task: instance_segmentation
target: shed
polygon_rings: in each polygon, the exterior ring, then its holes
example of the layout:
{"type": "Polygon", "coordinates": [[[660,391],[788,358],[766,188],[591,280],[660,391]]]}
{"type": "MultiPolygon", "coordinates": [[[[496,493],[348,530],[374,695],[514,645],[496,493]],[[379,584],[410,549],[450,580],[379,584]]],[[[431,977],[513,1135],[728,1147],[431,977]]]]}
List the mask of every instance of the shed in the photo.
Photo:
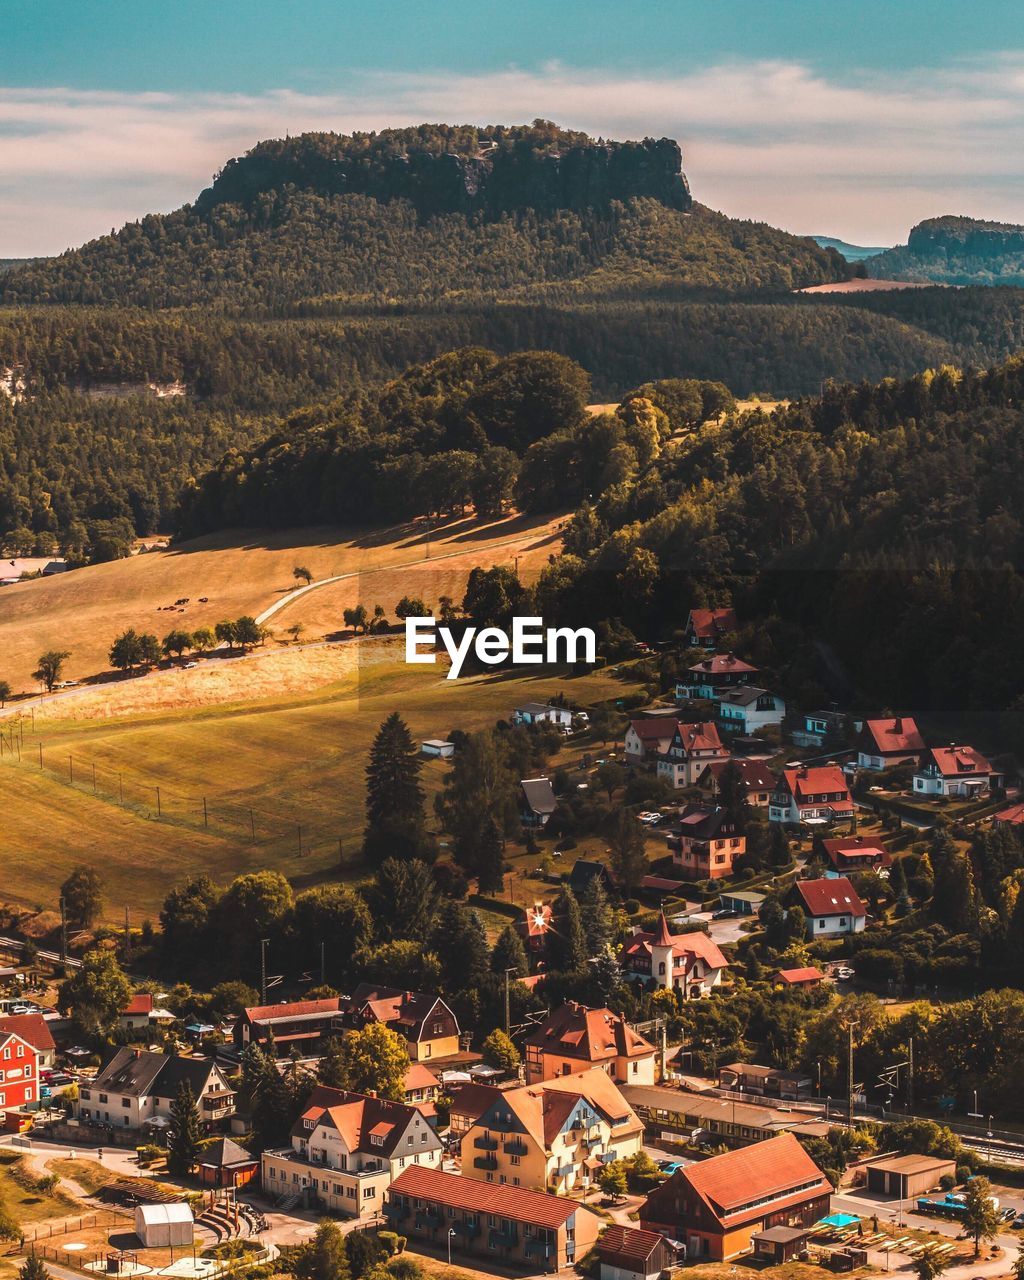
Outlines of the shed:
{"type": "Polygon", "coordinates": [[[199,1179],[204,1185],[220,1187],[240,1187],[251,1181],[256,1175],[260,1166],[260,1161],[229,1138],[220,1138],[202,1152],[198,1166],[199,1179]]]}
{"type": "Polygon", "coordinates": [[[614,1224],[607,1229],[599,1241],[600,1280],[652,1280],[670,1267],[674,1260],[674,1253],[664,1236],[659,1233],[614,1224]]]}
{"type": "Polygon", "coordinates": [[[421,753],[429,757],[446,759],[454,756],[455,744],[449,740],[429,739],[421,741],[421,753]]]}
{"type": "Polygon", "coordinates": [[[721,908],[735,911],[741,915],[756,915],[766,898],[765,894],[749,890],[738,890],[734,891],[722,891],[719,896],[721,908]]]}
{"type": "Polygon", "coordinates": [[[939,1186],[942,1178],[948,1175],[955,1177],[957,1163],[953,1160],[919,1154],[910,1154],[873,1161],[866,1166],[868,1190],[904,1199],[925,1194],[939,1186]]]}
{"type": "Polygon", "coordinates": [[[145,1248],[177,1246],[191,1246],[193,1242],[194,1224],[192,1212],[189,1206],[181,1201],[170,1203],[144,1204],[136,1206],[134,1218],[135,1232],[145,1248]]]}
{"type": "Polygon", "coordinates": [[[801,1252],[810,1233],[811,1228],[797,1228],[778,1225],[753,1234],[752,1239],[755,1258],[777,1264],[789,1262],[801,1252]]]}

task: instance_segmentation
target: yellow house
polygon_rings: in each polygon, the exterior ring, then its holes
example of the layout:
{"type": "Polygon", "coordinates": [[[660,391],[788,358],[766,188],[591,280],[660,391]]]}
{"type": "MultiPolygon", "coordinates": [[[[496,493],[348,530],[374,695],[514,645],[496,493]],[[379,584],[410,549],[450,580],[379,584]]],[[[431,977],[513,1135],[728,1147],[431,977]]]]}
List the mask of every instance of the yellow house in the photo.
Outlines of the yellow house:
{"type": "Polygon", "coordinates": [[[596,1067],[577,1074],[505,1091],[495,1098],[462,1139],[462,1176],[499,1184],[565,1193],[575,1188],[592,1184],[604,1163],[636,1154],[642,1146],[643,1125],[605,1070],[596,1067]]]}

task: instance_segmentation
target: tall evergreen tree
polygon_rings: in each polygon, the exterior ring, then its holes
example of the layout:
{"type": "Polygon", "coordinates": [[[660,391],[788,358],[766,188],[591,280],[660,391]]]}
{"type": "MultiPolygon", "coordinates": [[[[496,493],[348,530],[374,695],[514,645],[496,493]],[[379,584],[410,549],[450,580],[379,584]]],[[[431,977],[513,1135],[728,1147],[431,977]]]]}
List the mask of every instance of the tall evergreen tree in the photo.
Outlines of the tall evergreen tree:
{"type": "Polygon", "coordinates": [[[492,972],[500,976],[510,969],[515,972],[509,977],[526,977],[529,971],[527,954],[521,936],[512,925],[507,925],[498,936],[491,954],[490,965],[492,972]]]}
{"type": "Polygon", "coordinates": [[[452,834],[454,860],[470,875],[480,875],[485,846],[485,834],[489,820],[493,820],[501,834],[508,832],[516,821],[516,777],[509,761],[505,745],[493,731],[484,731],[470,735],[461,751],[456,754],[452,771],[446,776],[444,793],[438,797],[437,807],[446,830],[452,834]]]}
{"type": "Polygon", "coordinates": [[[398,713],[394,711],[381,725],[372,745],[367,770],[367,824],[364,835],[364,852],[369,860],[378,864],[388,857],[403,859],[423,857],[427,851],[424,810],[424,795],[420,781],[422,761],[408,728],[398,713]]]}
{"type": "Polygon", "coordinates": [[[379,867],[373,881],[364,891],[382,940],[407,939],[424,942],[431,936],[439,907],[440,891],[428,865],[416,858],[405,861],[387,857],[379,867]]]}
{"type": "Polygon", "coordinates": [[[477,863],[478,887],[480,892],[486,894],[501,892],[504,886],[504,840],[493,816],[488,816],[482,827],[477,848],[477,863]]]}
{"type": "Polygon", "coordinates": [[[587,948],[589,956],[597,956],[613,943],[615,930],[612,910],[602,876],[594,875],[589,880],[579,898],[580,912],[586,939],[587,948]]]}
{"type": "Polygon", "coordinates": [[[774,867],[783,867],[788,866],[792,859],[789,839],[781,823],[770,823],[769,850],[770,865],[774,867]]]}
{"type": "Polygon", "coordinates": [[[719,789],[718,798],[719,805],[740,830],[744,829],[749,816],[750,807],[747,798],[747,791],[742,779],[742,773],[736,761],[729,760],[719,775],[718,782],[719,789]]]}
{"type": "Polygon", "coordinates": [[[932,897],[932,914],[937,921],[958,932],[971,931],[978,925],[979,902],[970,860],[945,831],[936,831],[933,836],[931,847],[931,858],[934,869],[934,885],[932,897]]]}
{"type": "Polygon", "coordinates": [[[621,890],[627,892],[637,889],[644,876],[648,874],[649,866],[646,855],[643,829],[634,814],[627,809],[621,807],[615,816],[609,837],[610,857],[610,866],[621,890]]]}
{"type": "Polygon", "coordinates": [[[588,956],[586,940],[578,901],[570,888],[565,886],[556,899],[552,913],[552,928],[549,934],[548,961],[550,971],[578,976],[584,972],[588,956]]]}
{"type": "Polygon", "coordinates": [[[189,1083],[184,1081],[180,1084],[175,1098],[170,1104],[170,1122],[168,1130],[167,1163],[168,1170],[174,1177],[186,1177],[197,1163],[201,1147],[202,1127],[195,1096],[189,1083]]]}

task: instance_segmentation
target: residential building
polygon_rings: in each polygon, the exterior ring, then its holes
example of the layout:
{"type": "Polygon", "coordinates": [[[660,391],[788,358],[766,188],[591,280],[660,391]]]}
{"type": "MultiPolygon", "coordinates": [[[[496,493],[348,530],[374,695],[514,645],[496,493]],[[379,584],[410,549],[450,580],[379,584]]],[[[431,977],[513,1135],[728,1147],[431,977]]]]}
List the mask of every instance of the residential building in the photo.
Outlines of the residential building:
{"type": "Polygon", "coordinates": [[[707,609],[690,609],[684,631],[684,638],[689,647],[696,648],[714,649],[722,637],[736,631],[738,623],[734,609],[730,607],[707,609]]]}
{"type": "Polygon", "coordinates": [[[241,1049],[253,1042],[265,1046],[272,1040],[277,1054],[287,1054],[293,1046],[309,1051],[318,1041],[330,1036],[343,1005],[339,996],[326,999],[286,1002],[274,1005],[258,1006],[244,1009],[234,1031],[234,1041],[241,1049]]]}
{"type": "Polygon", "coordinates": [[[522,824],[527,827],[539,828],[546,825],[557,804],[551,781],[546,776],[521,780],[519,786],[519,807],[522,824]]]}
{"type": "Polygon", "coordinates": [[[53,1067],[56,1055],[56,1046],[48,1023],[41,1014],[12,1014],[0,1017],[0,1039],[10,1033],[19,1036],[31,1046],[36,1055],[36,1065],[39,1070],[53,1067]]]}
{"type": "Polygon", "coordinates": [[[123,1046],[114,1052],[93,1080],[80,1085],[77,1116],[89,1124],[136,1130],[149,1126],[165,1129],[171,1117],[171,1106],[182,1084],[188,1084],[196,1100],[201,1120],[207,1129],[229,1118],[235,1112],[236,1094],[214,1060],[203,1057],[174,1056],[123,1046]]]}
{"type": "Polygon", "coordinates": [[[719,1068],[718,1076],[719,1086],[724,1089],[787,1101],[803,1100],[813,1096],[814,1081],[811,1076],[798,1072],[793,1072],[752,1063],[735,1063],[719,1068]]]}
{"type": "Polygon", "coordinates": [[[358,986],[344,1004],[339,1021],[343,1028],[360,1028],[376,1021],[388,1026],[404,1037],[412,1061],[436,1060],[459,1053],[459,1026],[455,1014],[441,998],[433,994],[409,991],[363,983],[358,986]]]}
{"type": "Polygon", "coordinates": [[[782,725],[786,712],[786,704],[780,696],[766,689],[752,685],[746,685],[735,688],[720,691],[716,698],[718,721],[723,731],[732,735],[753,735],[769,727],[782,725]]]}
{"type": "Polygon", "coordinates": [[[779,969],[771,976],[773,985],[785,988],[808,988],[818,986],[825,980],[826,976],[823,972],[815,967],[801,967],[779,969]]]}
{"type": "Polygon", "coordinates": [[[0,1113],[33,1107],[39,1099],[39,1056],[35,1048],[26,1037],[12,1030],[0,1032],[0,1113]]]}
{"type": "Polygon", "coordinates": [[[529,702],[515,708],[513,714],[513,723],[530,725],[548,723],[567,730],[572,726],[573,714],[572,710],[568,708],[553,706],[536,702],[529,702]]]}
{"type": "Polygon", "coordinates": [[[855,809],[845,775],[837,765],[814,767],[803,766],[784,769],[780,781],[769,806],[769,820],[794,825],[805,823],[818,826],[853,818],[855,809]]]}
{"type": "Polygon", "coordinates": [[[709,808],[698,805],[687,805],[674,823],[668,843],[674,865],[690,880],[725,879],[732,875],[735,859],[746,851],[746,838],[743,830],[725,810],[719,807],[709,808]]]}
{"type": "Polygon", "coordinates": [[[722,744],[716,725],[712,722],[684,723],[677,722],[667,747],[657,760],[657,775],[676,789],[693,786],[705,767],[711,762],[727,760],[730,753],[722,744]]]}
{"type": "Polygon", "coordinates": [[[677,683],[675,693],[677,700],[694,699],[713,699],[724,691],[749,682],[759,672],[757,668],[730,653],[712,655],[690,667],[686,676],[677,683]]]}
{"type": "Polygon", "coordinates": [[[709,1145],[749,1146],[783,1132],[791,1132],[804,1136],[824,1137],[830,1125],[822,1118],[786,1107],[776,1107],[761,1101],[754,1103],[712,1092],[696,1093],[682,1088],[623,1086],[623,1094],[644,1123],[647,1134],[655,1141],[676,1139],[684,1143],[694,1142],[709,1145]]]}
{"type": "Polygon", "coordinates": [[[576,897],[580,897],[584,894],[592,879],[596,877],[600,878],[606,892],[610,895],[616,891],[615,881],[608,867],[603,863],[590,859],[579,858],[574,864],[569,877],[569,886],[576,897]]]}
{"type": "Polygon", "coordinates": [[[1024,803],[1017,802],[995,813],[992,817],[991,821],[994,826],[1003,825],[1014,827],[1024,825],[1024,803]]]}
{"type": "Polygon", "coordinates": [[[688,1262],[706,1260],[727,1261],[753,1251],[753,1235],[777,1227],[809,1227],[828,1212],[832,1187],[793,1134],[785,1133],[743,1149],[732,1151],[680,1168],[665,1182],[652,1191],[640,1209],[640,1223],[645,1229],[664,1232],[686,1244],[688,1262]]]}
{"type": "Polygon", "coordinates": [[[812,880],[796,881],[791,892],[792,901],[805,912],[808,938],[830,937],[860,932],[865,929],[867,913],[864,905],[850,881],[844,876],[812,880]]]}
{"type": "Polygon", "coordinates": [[[744,790],[748,805],[758,808],[767,808],[777,785],[776,778],[764,761],[738,759],[714,761],[705,766],[696,781],[697,789],[715,801],[721,793],[721,775],[727,768],[737,771],[739,786],[744,790]]]}
{"type": "Polygon", "coordinates": [[[638,717],[630,720],[624,736],[624,756],[629,763],[638,763],[665,753],[668,749],[678,726],[678,721],[668,717],[638,717]]]}
{"type": "Polygon", "coordinates": [[[544,957],[547,949],[547,942],[552,926],[552,909],[549,903],[535,902],[532,906],[525,908],[515,922],[516,929],[522,938],[529,959],[534,962],[544,957]]]}
{"type": "Polygon", "coordinates": [[[756,1260],[768,1266],[779,1266],[798,1258],[799,1254],[806,1248],[807,1242],[813,1231],[812,1227],[798,1227],[777,1226],[752,1234],[753,1251],[756,1260]]]}
{"type": "Polygon", "coordinates": [[[831,869],[826,875],[840,875],[868,869],[884,870],[892,866],[892,858],[881,841],[874,837],[854,836],[845,838],[823,839],[816,842],[816,846],[827,860],[831,869]]]}
{"type": "Polygon", "coordinates": [[[573,1265],[591,1250],[605,1221],[576,1201],[514,1186],[489,1183],[421,1166],[404,1170],[391,1186],[383,1212],[393,1228],[408,1237],[425,1239],[443,1250],[450,1242],[454,1256],[477,1255],[484,1270],[490,1261],[535,1272],[555,1272],[573,1265]]]}
{"type": "Polygon", "coordinates": [[[859,732],[861,722],[851,722],[846,714],[833,709],[813,711],[802,716],[799,723],[790,734],[793,744],[799,747],[822,750],[841,748],[849,741],[851,729],[855,732],[859,732]]]}
{"type": "Polygon", "coordinates": [[[858,739],[857,763],[860,768],[876,771],[907,764],[918,764],[926,748],[923,738],[914,720],[908,716],[865,721],[858,739]]]}
{"type": "Polygon", "coordinates": [[[479,1118],[462,1139],[462,1176],[490,1182],[564,1193],[592,1184],[602,1164],[636,1155],[642,1144],[643,1126],[605,1070],[597,1067],[586,1071],[504,1091],[479,1118]]]}
{"type": "Polygon", "coordinates": [[[728,962],[713,939],[701,931],[673,935],[662,911],[657,929],[652,932],[637,930],[623,947],[619,957],[625,977],[637,977],[644,985],[678,990],[687,998],[696,998],[707,994],[719,984],[728,962]]]}
{"type": "Polygon", "coordinates": [[[922,796],[969,798],[987,794],[1001,783],[1001,777],[986,758],[972,746],[951,745],[947,747],[931,748],[924,753],[921,765],[913,777],[913,791],[922,796]]]}
{"type": "Polygon", "coordinates": [[[761,892],[748,890],[730,890],[721,890],[719,897],[720,908],[732,911],[741,916],[749,916],[758,915],[767,895],[761,892]]]}
{"type": "Polygon", "coordinates": [[[156,1026],[168,1026],[177,1020],[171,1011],[157,1007],[153,994],[141,992],[134,994],[119,1014],[118,1025],[121,1032],[147,1032],[156,1026]]]}
{"type": "Polygon", "coordinates": [[[454,1090],[450,1112],[450,1135],[454,1138],[461,1138],[476,1124],[480,1117],[505,1090],[495,1085],[474,1083],[463,1084],[454,1090]]]}
{"type": "Polygon", "coordinates": [[[656,1078],[658,1049],[630,1027],[623,1017],[606,1008],[591,1009],[574,1001],[567,1001],[554,1011],[524,1040],[525,1074],[527,1085],[561,1076],[575,1074],[592,1067],[601,1067],[618,1083],[654,1084],[656,1078]]]}
{"type": "Polygon", "coordinates": [[[598,1245],[599,1268],[599,1280],[655,1280],[675,1264],[675,1253],[663,1235],[613,1223],[602,1235],[598,1245]]]}
{"type": "Polygon", "coordinates": [[[442,1091],[440,1079],[421,1062],[411,1062],[405,1074],[403,1085],[405,1103],[417,1107],[429,1122],[436,1127],[437,1119],[436,1102],[442,1091]]]}
{"type": "Polygon", "coordinates": [[[443,1147],[432,1126],[415,1106],[318,1085],[291,1132],[290,1146],[263,1151],[261,1166],[262,1189],[280,1202],[301,1200],[305,1205],[356,1218],[371,1216],[383,1210],[385,1193],[402,1170],[415,1166],[440,1168],[443,1147]]]}

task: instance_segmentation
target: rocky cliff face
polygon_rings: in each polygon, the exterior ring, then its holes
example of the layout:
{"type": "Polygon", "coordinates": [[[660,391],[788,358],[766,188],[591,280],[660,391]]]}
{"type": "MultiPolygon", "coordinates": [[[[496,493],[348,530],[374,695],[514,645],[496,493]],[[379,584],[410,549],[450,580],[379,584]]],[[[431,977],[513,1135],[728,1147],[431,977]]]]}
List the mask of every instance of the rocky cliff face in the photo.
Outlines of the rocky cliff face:
{"type": "Polygon", "coordinates": [[[926,220],[912,228],[908,240],[908,250],[923,256],[949,255],[957,257],[996,258],[1009,254],[1024,254],[1024,226],[952,216],[946,216],[926,220]]]}
{"type": "Polygon", "coordinates": [[[922,221],[911,229],[907,245],[895,248],[868,260],[866,264],[869,275],[884,278],[947,284],[993,284],[1020,285],[1024,282],[1024,226],[949,215],[922,221]]]}
{"type": "Polygon", "coordinates": [[[260,144],[244,156],[230,161],[194,205],[202,214],[225,202],[251,207],[264,195],[291,185],[323,195],[362,194],[384,201],[408,199],[424,217],[442,213],[482,214],[491,218],[526,207],[543,212],[605,208],[611,202],[646,196],[676,210],[688,210],[692,202],[677,142],[668,138],[635,142],[599,142],[550,127],[453,131],[443,126],[348,137],[331,134],[315,134],[260,144]]]}

